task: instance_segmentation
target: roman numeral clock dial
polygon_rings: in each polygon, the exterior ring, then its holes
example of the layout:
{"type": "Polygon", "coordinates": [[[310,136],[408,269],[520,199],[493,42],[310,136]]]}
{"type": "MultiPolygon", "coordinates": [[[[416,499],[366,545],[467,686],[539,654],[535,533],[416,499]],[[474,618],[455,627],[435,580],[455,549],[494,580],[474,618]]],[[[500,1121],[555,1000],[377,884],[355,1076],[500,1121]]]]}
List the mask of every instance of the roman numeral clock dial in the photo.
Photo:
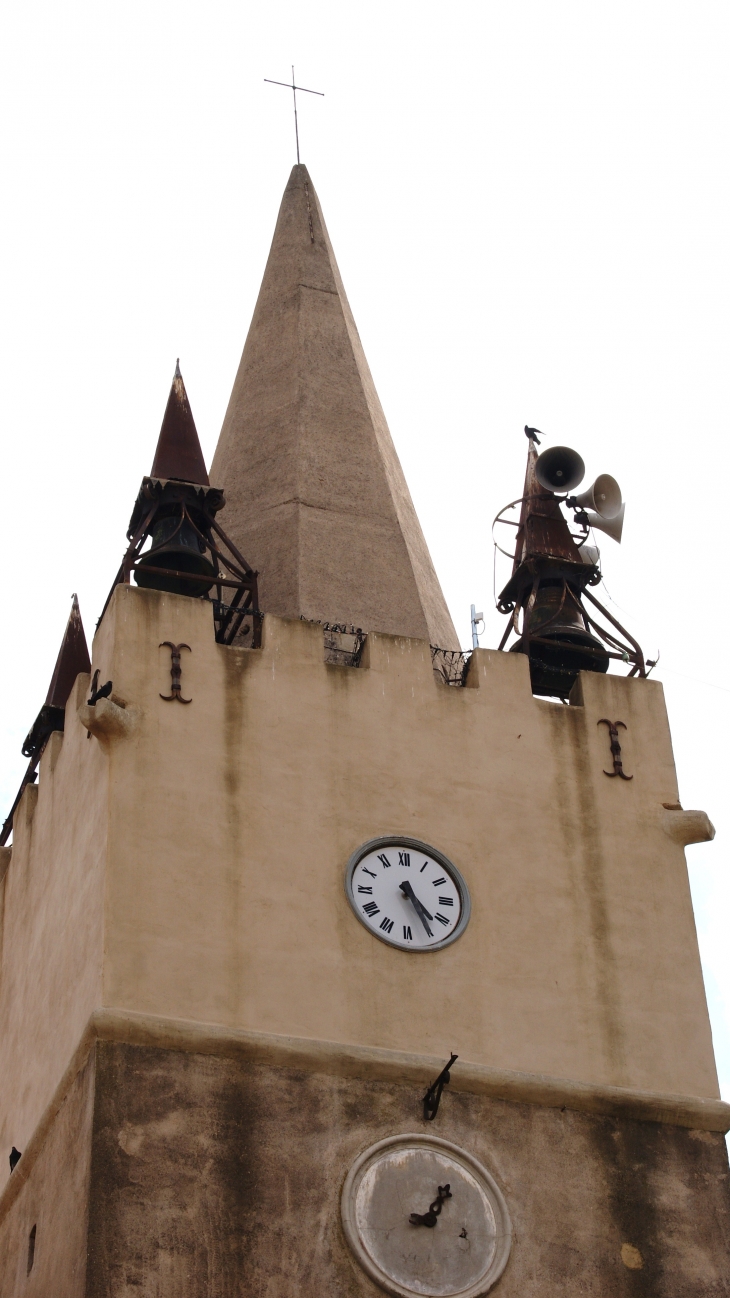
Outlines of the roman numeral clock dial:
{"type": "Polygon", "coordinates": [[[382,838],[364,844],[351,856],[346,872],[345,885],[348,899],[359,920],[378,938],[403,950],[422,951],[438,949],[456,939],[466,927],[470,910],[469,894],[465,881],[454,865],[440,852],[417,840],[400,838],[382,838]]]}

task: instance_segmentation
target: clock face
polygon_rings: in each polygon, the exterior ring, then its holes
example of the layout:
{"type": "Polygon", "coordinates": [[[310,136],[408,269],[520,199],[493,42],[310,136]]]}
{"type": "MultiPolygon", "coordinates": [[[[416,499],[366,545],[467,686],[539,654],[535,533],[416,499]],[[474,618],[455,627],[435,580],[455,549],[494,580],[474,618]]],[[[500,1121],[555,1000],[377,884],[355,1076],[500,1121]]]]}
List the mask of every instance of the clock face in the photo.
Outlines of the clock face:
{"type": "Polygon", "coordinates": [[[492,1175],[469,1152],[439,1138],[414,1133],[384,1139],[360,1155],[347,1176],[341,1199],[342,1222],[348,1243],[361,1266],[380,1287],[399,1298],[479,1298],[490,1290],[505,1269],[510,1252],[512,1231],[508,1207],[492,1175]],[[423,1223],[427,1212],[434,1212],[433,1220],[423,1223]]]}
{"type": "Polygon", "coordinates": [[[443,854],[416,840],[404,838],[381,838],[363,845],[350,859],[346,876],[346,891],[351,904],[361,922],[379,939],[404,950],[421,951],[441,948],[459,936],[468,921],[470,905],[466,884],[456,868],[443,854]]]}

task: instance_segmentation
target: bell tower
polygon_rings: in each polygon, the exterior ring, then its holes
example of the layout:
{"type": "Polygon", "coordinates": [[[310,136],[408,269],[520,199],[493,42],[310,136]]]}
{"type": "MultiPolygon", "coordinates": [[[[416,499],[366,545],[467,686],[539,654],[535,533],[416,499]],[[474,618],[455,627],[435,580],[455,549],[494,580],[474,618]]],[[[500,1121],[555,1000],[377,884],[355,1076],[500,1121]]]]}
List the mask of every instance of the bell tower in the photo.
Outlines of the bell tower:
{"type": "Polygon", "coordinates": [[[591,578],[530,458],[516,567],[501,599],[524,613],[517,652],[479,648],[462,655],[365,359],[310,175],[297,164],[286,188],[256,308],[208,479],[182,377],[177,368],[151,471],[133,504],[126,549],[87,657],[76,606],[60,673],[27,743],[38,779],[24,784],[0,853],[0,1143],[6,1160],[0,1197],[0,1298],[162,1298],[317,1297],[498,1298],[699,1298],[726,1293],[730,1214],[726,1141],[730,1111],[719,1095],[683,847],[713,836],[706,814],[681,808],[661,683],[586,666],[596,638],[574,611],[591,578]],[[549,671],[571,677],[564,705],[545,686],[549,671]]]}

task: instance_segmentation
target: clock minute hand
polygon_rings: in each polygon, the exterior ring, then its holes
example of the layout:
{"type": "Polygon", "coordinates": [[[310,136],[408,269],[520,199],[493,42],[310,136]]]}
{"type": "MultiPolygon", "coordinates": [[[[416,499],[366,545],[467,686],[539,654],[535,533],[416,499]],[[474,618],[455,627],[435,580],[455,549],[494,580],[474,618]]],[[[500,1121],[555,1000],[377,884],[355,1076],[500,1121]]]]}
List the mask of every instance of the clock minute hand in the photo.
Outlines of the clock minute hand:
{"type": "Polygon", "coordinates": [[[410,882],[406,880],[400,884],[400,888],[404,895],[409,898],[412,902],[427,934],[433,936],[432,932],[427,921],[433,920],[433,916],[428,912],[416,896],[410,882]]]}

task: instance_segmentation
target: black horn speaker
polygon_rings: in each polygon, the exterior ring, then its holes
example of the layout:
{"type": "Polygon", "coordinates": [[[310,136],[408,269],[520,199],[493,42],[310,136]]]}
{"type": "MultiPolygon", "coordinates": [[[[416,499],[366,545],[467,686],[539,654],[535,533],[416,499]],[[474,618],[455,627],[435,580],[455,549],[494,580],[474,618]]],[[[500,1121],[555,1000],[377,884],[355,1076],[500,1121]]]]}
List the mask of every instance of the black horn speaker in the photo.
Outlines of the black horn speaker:
{"type": "Polygon", "coordinates": [[[540,454],[535,464],[535,474],[540,485],[549,491],[566,492],[573,490],[583,479],[585,472],[584,462],[577,452],[567,447],[559,446],[549,448],[540,454]]]}

